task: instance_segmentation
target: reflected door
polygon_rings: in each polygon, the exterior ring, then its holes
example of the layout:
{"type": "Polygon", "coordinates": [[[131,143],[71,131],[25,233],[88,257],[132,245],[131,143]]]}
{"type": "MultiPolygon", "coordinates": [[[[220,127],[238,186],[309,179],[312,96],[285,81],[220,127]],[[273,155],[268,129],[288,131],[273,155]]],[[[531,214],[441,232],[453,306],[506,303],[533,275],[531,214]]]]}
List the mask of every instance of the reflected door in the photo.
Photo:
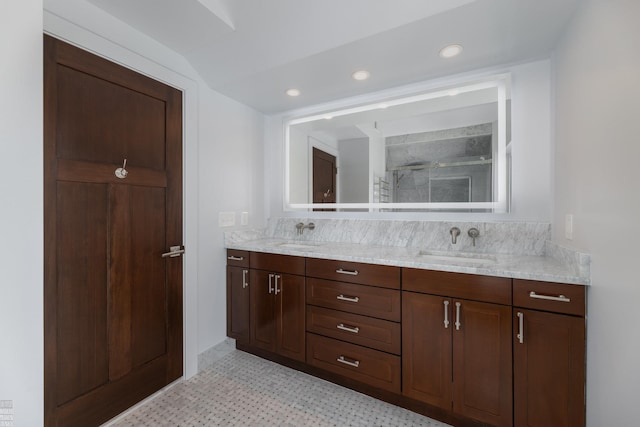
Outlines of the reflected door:
{"type": "MultiPolygon", "coordinates": [[[[337,174],[336,157],[314,147],[313,150],[313,203],[336,203],[336,180],[337,174]]],[[[316,211],[333,211],[336,209],[313,209],[316,211]]]]}

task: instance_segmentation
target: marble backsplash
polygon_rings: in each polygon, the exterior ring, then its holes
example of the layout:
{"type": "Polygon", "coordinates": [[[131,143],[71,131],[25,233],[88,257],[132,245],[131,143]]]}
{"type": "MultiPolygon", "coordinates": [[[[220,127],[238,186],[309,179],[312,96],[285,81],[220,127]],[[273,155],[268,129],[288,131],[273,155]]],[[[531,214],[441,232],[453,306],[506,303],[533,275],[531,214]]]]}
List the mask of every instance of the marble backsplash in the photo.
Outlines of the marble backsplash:
{"type": "Polygon", "coordinates": [[[549,223],[509,222],[460,222],[342,219],[278,218],[270,220],[266,229],[262,231],[238,231],[225,234],[228,241],[264,238],[274,238],[295,241],[310,241],[402,247],[430,250],[542,256],[547,249],[546,243],[551,237],[551,227],[549,223]],[[305,229],[303,234],[299,235],[295,226],[299,222],[316,224],[314,230],[305,229]],[[467,231],[473,226],[481,232],[474,247],[467,231]],[[454,226],[462,230],[454,246],[449,231],[454,226]]]}

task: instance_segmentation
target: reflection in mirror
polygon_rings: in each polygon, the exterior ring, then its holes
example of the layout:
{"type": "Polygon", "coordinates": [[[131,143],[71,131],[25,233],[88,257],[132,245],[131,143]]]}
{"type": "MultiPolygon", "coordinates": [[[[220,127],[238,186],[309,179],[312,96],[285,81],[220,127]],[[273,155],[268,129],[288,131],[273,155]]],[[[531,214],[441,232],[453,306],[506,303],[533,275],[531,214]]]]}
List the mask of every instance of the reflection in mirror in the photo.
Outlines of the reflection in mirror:
{"type": "Polygon", "coordinates": [[[509,94],[508,75],[489,80],[462,85],[400,99],[386,100],[370,105],[290,120],[286,125],[286,159],[285,204],[287,209],[342,210],[433,210],[503,212],[507,209],[507,111],[509,94]]]}

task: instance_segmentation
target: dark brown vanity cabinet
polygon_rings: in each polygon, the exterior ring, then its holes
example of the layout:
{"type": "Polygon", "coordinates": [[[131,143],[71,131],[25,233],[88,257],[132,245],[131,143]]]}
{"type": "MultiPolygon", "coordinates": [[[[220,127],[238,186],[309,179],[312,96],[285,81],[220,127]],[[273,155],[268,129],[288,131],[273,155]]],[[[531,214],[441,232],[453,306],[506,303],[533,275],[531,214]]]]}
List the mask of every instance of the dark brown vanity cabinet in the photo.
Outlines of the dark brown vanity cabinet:
{"type": "Polygon", "coordinates": [[[264,253],[229,250],[227,263],[228,335],[237,339],[240,348],[455,425],[484,425],[500,427],[585,427],[585,312],[586,290],[584,286],[299,257],[264,253]]]}
{"type": "Polygon", "coordinates": [[[249,344],[250,340],[250,309],[249,252],[228,249],[227,255],[227,336],[235,339],[240,343],[249,344]]]}
{"type": "Polygon", "coordinates": [[[402,327],[403,395],[452,412],[458,415],[496,426],[512,426],[512,421],[511,280],[499,278],[411,269],[403,269],[402,316],[402,327]]]}
{"type": "Polygon", "coordinates": [[[307,259],[307,357],[306,361],[310,365],[382,390],[399,393],[401,388],[400,301],[400,268],[395,267],[331,260],[307,259]]]}
{"type": "Polygon", "coordinates": [[[275,353],[294,360],[305,361],[305,258],[264,253],[250,252],[250,266],[251,300],[250,343],[255,347],[275,353]]]}
{"type": "Polygon", "coordinates": [[[516,427],[584,427],[585,420],[585,286],[569,285],[515,279],[513,286],[513,324],[515,335],[513,347],[514,361],[514,418],[516,427]]]}

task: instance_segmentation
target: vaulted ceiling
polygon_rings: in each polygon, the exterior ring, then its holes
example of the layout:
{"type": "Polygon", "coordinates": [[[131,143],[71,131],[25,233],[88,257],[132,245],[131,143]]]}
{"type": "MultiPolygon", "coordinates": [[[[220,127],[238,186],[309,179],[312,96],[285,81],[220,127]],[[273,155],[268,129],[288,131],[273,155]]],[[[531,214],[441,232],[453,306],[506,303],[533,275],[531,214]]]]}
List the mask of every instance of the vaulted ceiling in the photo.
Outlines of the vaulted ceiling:
{"type": "Polygon", "coordinates": [[[546,57],[551,53],[564,28],[580,4],[579,0],[252,0],[86,0],[157,40],[186,58],[211,88],[267,114],[287,110],[480,68],[546,57]],[[446,60],[437,55],[441,48],[452,43],[464,45],[464,51],[457,57],[446,60]],[[359,82],[352,79],[351,74],[361,68],[371,73],[369,80],[359,82]],[[297,98],[288,97],[284,92],[293,86],[302,92],[297,98]]]}

